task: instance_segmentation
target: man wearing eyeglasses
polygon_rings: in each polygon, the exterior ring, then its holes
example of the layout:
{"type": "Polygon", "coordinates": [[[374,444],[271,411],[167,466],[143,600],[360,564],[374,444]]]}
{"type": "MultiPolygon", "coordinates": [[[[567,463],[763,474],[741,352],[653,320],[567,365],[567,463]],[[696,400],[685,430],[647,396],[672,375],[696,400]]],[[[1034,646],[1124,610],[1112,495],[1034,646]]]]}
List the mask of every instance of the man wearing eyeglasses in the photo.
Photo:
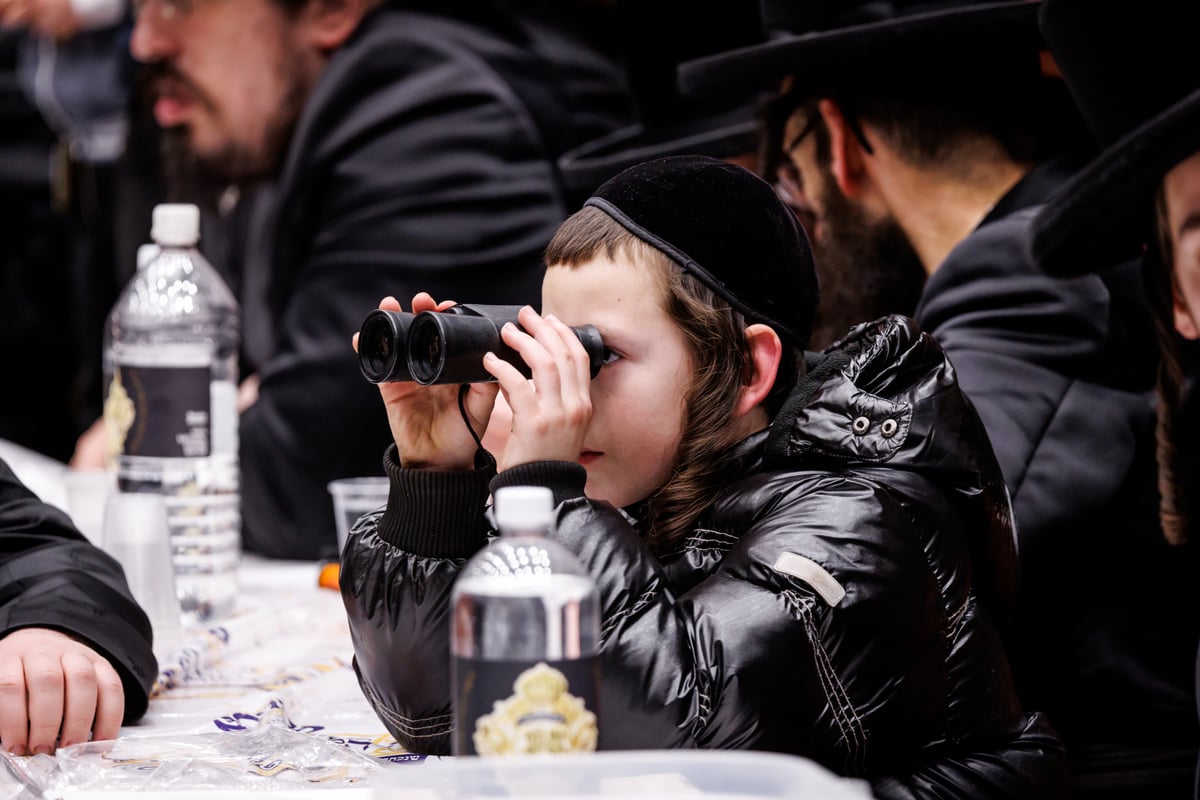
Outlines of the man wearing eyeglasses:
{"type": "Polygon", "coordinates": [[[606,8],[590,4],[487,0],[459,3],[404,0],[138,0],[130,51],[146,68],[153,92],[153,114],[166,138],[166,150],[207,183],[269,184],[268,201],[256,209],[240,294],[243,311],[243,359],[256,373],[244,386],[240,438],[245,547],[275,557],[316,558],[334,546],[333,512],[325,485],[334,478],[379,473],[388,427],[375,388],[362,379],[347,337],[384,295],[407,301],[421,288],[442,298],[493,303],[537,302],[543,247],[569,210],[554,164],[559,153],[626,123],[628,101],[603,39],[606,8]]]}
{"type": "Polygon", "coordinates": [[[911,315],[942,344],[986,426],[1014,500],[1022,576],[1020,609],[1008,630],[1009,651],[1022,700],[1030,709],[1047,712],[1066,745],[1076,776],[1076,797],[1188,797],[1198,741],[1191,670],[1200,631],[1195,579],[1182,555],[1166,545],[1157,520],[1151,402],[1155,364],[1141,355],[1154,345],[1136,265],[1107,264],[1088,277],[1061,281],[1041,274],[1028,255],[1033,215],[1068,179],[1081,162],[1060,156],[1082,139],[1076,113],[1039,39],[1036,2],[955,1],[878,3],[850,0],[804,3],[764,1],[764,18],[779,35],[766,45],[684,65],[680,81],[691,90],[755,79],[785,81],[771,111],[769,150],[782,162],[781,182],[815,219],[814,241],[824,286],[857,282],[865,293],[874,290],[878,274],[893,276],[916,265],[928,278],[914,306],[890,309],[911,315]]]}

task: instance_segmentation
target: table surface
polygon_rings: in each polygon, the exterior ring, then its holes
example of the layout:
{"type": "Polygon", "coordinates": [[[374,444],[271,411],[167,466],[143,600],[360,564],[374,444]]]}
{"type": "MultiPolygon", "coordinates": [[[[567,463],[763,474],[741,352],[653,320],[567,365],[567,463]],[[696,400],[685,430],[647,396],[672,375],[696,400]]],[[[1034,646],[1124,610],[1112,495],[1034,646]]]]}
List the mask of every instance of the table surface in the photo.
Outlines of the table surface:
{"type": "MultiPolygon", "coordinates": [[[[239,601],[233,616],[187,630],[175,647],[159,654],[160,673],[145,717],[123,728],[116,743],[90,743],[60,750],[55,757],[5,758],[0,767],[0,797],[7,797],[4,771],[20,770],[32,784],[52,796],[81,797],[94,790],[219,790],[227,797],[230,790],[359,788],[369,786],[379,770],[421,759],[408,754],[389,736],[361,693],[351,666],[353,650],[341,598],[336,591],[318,586],[318,563],[270,560],[246,554],[239,568],[239,601]]],[[[0,439],[0,455],[28,487],[47,502],[66,508],[65,465],[0,439]]]]}

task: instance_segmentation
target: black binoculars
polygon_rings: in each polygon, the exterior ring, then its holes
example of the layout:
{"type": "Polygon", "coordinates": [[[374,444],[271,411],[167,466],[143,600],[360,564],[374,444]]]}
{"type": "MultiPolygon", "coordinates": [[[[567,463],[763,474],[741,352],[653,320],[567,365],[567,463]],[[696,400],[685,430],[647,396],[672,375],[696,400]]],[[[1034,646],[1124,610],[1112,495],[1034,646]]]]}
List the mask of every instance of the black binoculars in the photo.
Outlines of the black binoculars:
{"type": "MultiPolygon", "coordinates": [[[[488,382],[495,379],[482,367],[483,356],[489,351],[513,365],[528,378],[530,370],[518,353],[501,341],[500,330],[508,322],[518,325],[517,315],[522,306],[484,305],[454,305],[442,311],[427,311],[416,314],[378,309],[369,313],[359,329],[358,358],[362,374],[372,383],[412,381],[425,385],[435,384],[488,382]]],[[[572,328],[588,354],[592,378],[598,373],[603,359],[603,345],[598,329],[591,325],[572,328]]]]}

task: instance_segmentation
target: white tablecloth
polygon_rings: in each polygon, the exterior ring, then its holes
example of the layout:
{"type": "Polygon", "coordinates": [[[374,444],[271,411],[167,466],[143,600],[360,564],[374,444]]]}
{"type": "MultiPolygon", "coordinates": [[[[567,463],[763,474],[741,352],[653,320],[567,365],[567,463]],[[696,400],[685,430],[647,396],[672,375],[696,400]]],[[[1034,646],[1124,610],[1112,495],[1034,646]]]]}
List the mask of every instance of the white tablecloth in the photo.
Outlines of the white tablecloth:
{"type": "MultiPolygon", "coordinates": [[[[351,665],[353,651],[341,599],[336,591],[318,587],[319,564],[276,561],[245,555],[239,571],[239,602],[234,616],[187,631],[177,647],[160,657],[160,674],[145,718],[122,729],[117,742],[79,745],[62,750],[54,757],[7,758],[0,771],[0,800],[16,796],[17,772],[48,796],[81,797],[83,791],[212,790],[225,797],[234,789],[246,790],[368,787],[381,769],[421,760],[404,752],[387,733],[359,690],[351,665]]],[[[46,501],[65,508],[64,465],[0,439],[0,455],[26,484],[46,501]]]]}

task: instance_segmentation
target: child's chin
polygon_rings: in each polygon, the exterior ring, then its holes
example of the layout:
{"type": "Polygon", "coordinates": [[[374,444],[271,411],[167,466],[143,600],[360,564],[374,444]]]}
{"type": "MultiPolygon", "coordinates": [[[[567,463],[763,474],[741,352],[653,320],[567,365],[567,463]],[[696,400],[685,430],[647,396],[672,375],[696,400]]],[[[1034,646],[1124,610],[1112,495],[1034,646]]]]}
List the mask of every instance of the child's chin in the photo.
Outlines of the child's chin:
{"type": "Polygon", "coordinates": [[[645,498],[629,497],[632,493],[628,487],[623,490],[602,480],[594,479],[590,474],[585,486],[585,495],[589,500],[607,502],[617,508],[624,508],[634,504],[645,498]]]}
{"type": "Polygon", "coordinates": [[[592,470],[588,470],[588,476],[585,485],[585,493],[586,497],[592,500],[612,502],[612,498],[611,487],[601,478],[594,474],[592,470]]]}

